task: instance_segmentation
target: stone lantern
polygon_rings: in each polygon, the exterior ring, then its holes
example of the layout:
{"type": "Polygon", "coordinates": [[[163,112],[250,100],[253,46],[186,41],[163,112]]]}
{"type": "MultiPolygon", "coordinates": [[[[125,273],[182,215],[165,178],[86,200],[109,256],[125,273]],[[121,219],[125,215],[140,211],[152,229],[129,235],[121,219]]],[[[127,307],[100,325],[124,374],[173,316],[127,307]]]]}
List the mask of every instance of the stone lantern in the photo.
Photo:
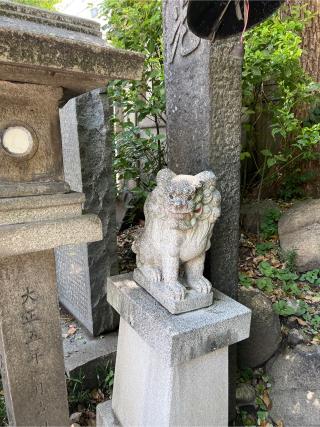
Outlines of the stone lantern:
{"type": "Polygon", "coordinates": [[[87,20],[49,12],[0,0],[0,281],[1,296],[0,321],[0,359],[9,423],[13,425],[64,426],[68,424],[68,411],[55,272],[54,248],[66,245],[95,241],[101,239],[101,221],[94,215],[82,215],[83,194],[70,191],[64,180],[59,117],[59,107],[72,97],[105,85],[109,79],[136,79],[141,75],[143,59],[141,55],[111,48],[102,41],[98,24],[87,20]]]}

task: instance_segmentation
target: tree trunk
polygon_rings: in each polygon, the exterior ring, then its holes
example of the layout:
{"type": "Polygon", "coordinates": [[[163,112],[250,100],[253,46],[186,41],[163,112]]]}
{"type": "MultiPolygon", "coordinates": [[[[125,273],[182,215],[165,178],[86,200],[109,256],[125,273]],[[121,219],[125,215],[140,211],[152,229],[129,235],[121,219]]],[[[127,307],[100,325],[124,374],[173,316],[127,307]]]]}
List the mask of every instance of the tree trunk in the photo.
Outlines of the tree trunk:
{"type": "MultiPolygon", "coordinates": [[[[303,52],[301,62],[303,68],[311,77],[315,82],[320,82],[320,0],[308,0],[307,2],[304,0],[285,0],[285,3],[282,7],[281,13],[284,15],[289,14],[293,6],[301,6],[301,11],[300,13],[303,18],[304,13],[303,6],[306,5],[307,9],[313,12],[315,15],[310,22],[305,28],[302,34],[302,46],[303,52]]],[[[320,161],[318,160],[311,161],[304,162],[302,169],[302,174],[310,171],[314,171],[314,178],[303,186],[307,196],[320,197],[320,161]]],[[[298,116],[304,118],[308,116],[309,108],[303,108],[299,109],[298,116]]],[[[320,142],[314,149],[316,152],[320,152],[320,142]]]]}
{"type": "MultiPolygon", "coordinates": [[[[283,6],[284,14],[286,9],[290,12],[291,8],[297,5],[304,6],[302,5],[307,5],[308,10],[312,11],[315,15],[311,21],[304,30],[302,36],[302,45],[303,53],[301,62],[304,69],[315,81],[320,82],[320,0],[308,0],[308,3],[304,0],[285,0],[285,5],[283,6]]],[[[303,7],[301,11],[301,16],[303,16],[303,7]]]]}

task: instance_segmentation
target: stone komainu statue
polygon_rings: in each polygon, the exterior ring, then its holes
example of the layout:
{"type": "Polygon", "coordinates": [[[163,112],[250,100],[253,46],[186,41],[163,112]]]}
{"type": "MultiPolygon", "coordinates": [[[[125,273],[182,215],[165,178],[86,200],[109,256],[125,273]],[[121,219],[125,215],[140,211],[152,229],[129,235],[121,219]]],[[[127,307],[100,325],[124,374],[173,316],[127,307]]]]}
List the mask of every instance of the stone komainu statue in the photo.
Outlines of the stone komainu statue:
{"type": "Polygon", "coordinates": [[[186,287],[193,289],[201,293],[209,293],[212,287],[210,282],[203,275],[205,253],[209,248],[214,224],[220,215],[220,205],[221,197],[219,192],[216,188],[216,178],[213,172],[205,171],[194,176],[188,175],[177,175],[169,169],[162,169],[157,176],[157,186],[148,196],[144,207],[145,219],[145,226],[133,245],[133,250],[137,256],[137,270],[149,281],[164,287],[164,291],[176,300],[184,300],[186,293],[186,287]]]}

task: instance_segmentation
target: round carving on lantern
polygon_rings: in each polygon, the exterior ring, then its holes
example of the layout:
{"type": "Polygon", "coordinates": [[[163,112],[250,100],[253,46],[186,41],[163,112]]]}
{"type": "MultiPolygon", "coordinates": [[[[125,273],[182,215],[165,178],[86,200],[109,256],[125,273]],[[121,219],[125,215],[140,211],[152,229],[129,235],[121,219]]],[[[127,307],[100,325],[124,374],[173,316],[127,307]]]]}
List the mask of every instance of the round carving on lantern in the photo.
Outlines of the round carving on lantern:
{"type": "Polygon", "coordinates": [[[37,149],[37,142],[36,137],[33,130],[19,123],[10,125],[3,131],[1,139],[2,146],[6,152],[6,153],[15,158],[23,160],[31,158],[34,154],[37,149]]]}

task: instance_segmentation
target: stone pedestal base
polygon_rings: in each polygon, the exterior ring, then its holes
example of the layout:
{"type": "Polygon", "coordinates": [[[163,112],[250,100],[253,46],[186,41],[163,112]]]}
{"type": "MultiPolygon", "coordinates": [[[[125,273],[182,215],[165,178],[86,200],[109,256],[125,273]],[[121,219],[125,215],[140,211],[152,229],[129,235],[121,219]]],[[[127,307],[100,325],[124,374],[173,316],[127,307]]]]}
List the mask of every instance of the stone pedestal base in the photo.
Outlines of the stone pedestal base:
{"type": "Polygon", "coordinates": [[[112,402],[113,401],[109,400],[105,402],[98,405],[96,411],[96,425],[99,427],[111,427],[120,426],[120,424],[115,415],[112,409],[112,402]]]}
{"type": "MultiPolygon", "coordinates": [[[[184,299],[180,300],[174,300],[170,295],[162,282],[152,283],[143,273],[139,268],[136,268],[133,273],[133,279],[171,313],[174,314],[178,314],[210,306],[213,301],[213,296],[212,292],[207,294],[198,292],[194,290],[186,288],[186,294],[184,299]]],[[[181,282],[184,286],[185,283],[181,282]]]]}
{"type": "Polygon", "coordinates": [[[108,295],[109,301],[121,316],[112,407],[113,414],[110,410],[110,403],[99,406],[97,410],[97,425],[102,426],[121,425],[125,427],[138,426],[142,427],[157,426],[228,426],[228,346],[248,337],[250,325],[250,310],[223,294],[214,290],[214,302],[211,307],[177,315],[172,315],[133,281],[131,274],[111,277],[108,282],[108,295]]]}
{"type": "MultiPolygon", "coordinates": [[[[228,351],[227,347],[177,365],[169,366],[163,361],[159,352],[150,347],[133,329],[128,323],[121,319],[120,326],[114,390],[112,404],[113,411],[122,426],[228,426],[228,351]]],[[[106,421],[110,422],[110,415],[104,418],[100,411],[100,426],[107,426],[106,421]]]]}

